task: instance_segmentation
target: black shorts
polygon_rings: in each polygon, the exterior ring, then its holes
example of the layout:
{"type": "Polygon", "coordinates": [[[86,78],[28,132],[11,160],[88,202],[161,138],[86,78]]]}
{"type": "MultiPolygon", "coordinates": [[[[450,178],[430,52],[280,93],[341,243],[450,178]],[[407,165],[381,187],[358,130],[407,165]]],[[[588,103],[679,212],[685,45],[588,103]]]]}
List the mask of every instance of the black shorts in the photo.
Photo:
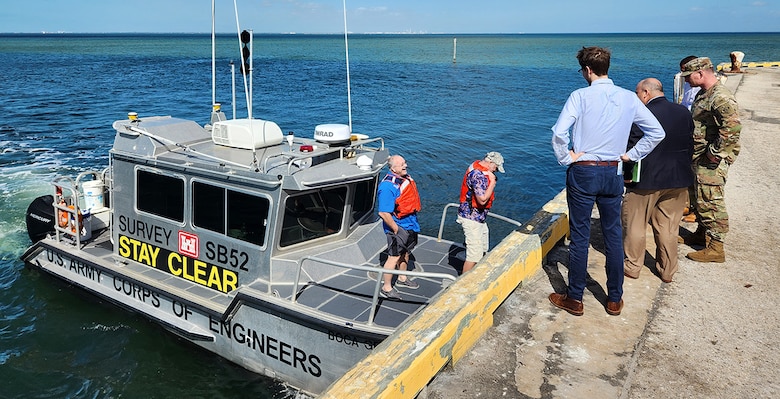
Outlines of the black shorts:
{"type": "Polygon", "coordinates": [[[406,252],[410,252],[417,244],[418,240],[418,233],[414,231],[409,231],[399,227],[398,233],[387,232],[386,234],[388,247],[387,250],[389,256],[399,256],[406,252]]]}

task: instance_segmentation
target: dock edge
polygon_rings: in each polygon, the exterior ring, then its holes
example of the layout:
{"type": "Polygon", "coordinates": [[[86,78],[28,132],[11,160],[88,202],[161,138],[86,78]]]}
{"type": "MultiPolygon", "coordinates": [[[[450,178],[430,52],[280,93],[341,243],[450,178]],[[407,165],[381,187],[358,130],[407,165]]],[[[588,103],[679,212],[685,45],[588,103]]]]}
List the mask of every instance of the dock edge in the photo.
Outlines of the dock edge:
{"type": "Polygon", "coordinates": [[[330,399],[361,398],[415,398],[447,363],[456,364],[493,324],[493,313],[515,289],[541,269],[543,259],[556,244],[568,235],[568,212],[565,189],[551,200],[519,229],[506,237],[480,261],[474,269],[460,278],[423,310],[400,326],[394,333],[377,346],[371,354],[353,367],[341,378],[333,383],[318,397],[330,399]]]}

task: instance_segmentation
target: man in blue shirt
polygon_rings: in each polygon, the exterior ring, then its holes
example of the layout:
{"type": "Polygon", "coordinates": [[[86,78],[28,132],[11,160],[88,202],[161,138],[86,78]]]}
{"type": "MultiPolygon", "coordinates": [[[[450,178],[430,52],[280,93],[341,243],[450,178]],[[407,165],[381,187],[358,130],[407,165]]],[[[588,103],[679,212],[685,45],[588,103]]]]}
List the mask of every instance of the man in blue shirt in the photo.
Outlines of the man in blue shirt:
{"type": "MultiPolygon", "coordinates": [[[[377,195],[377,208],[379,217],[383,220],[383,226],[386,236],[388,245],[387,250],[388,257],[383,267],[388,270],[407,270],[411,250],[417,245],[420,228],[416,213],[421,210],[421,202],[415,181],[408,174],[406,161],[399,155],[393,155],[388,160],[389,172],[379,184],[377,195]]],[[[380,292],[380,297],[392,300],[402,300],[401,296],[392,284],[393,274],[384,273],[383,278],[383,285],[380,292]]],[[[395,284],[410,289],[417,289],[420,285],[405,275],[399,275],[395,284]]]]}
{"type": "Polygon", "coordinates": [[[566,182],[570,235],[568,274],[569,284],[566,294],[553,293],[548,297],[552,304],[574,315],[583,315],[582,296],[586,285],[591,213],[595,202],[598,208],[606,253],[607,288],[608,294],[606,310],[609,315],[619,315],[622,309],[623,259],[622,229],[620,216],[624,181],[620,161],[636,161],[647,155],[666,136],[663,129],[655,117],[636,96],[634,92],[616,86],[608,76],[611,55],[608,49],[597,47],[583,47],[577,55],[583,77],[590,86],[571,92],[553,128],[552,146],[559,164],[568,166],[566,182]],[[645,134],[629,152],[625,152],[632,123],[638,126],[645,134]]]}

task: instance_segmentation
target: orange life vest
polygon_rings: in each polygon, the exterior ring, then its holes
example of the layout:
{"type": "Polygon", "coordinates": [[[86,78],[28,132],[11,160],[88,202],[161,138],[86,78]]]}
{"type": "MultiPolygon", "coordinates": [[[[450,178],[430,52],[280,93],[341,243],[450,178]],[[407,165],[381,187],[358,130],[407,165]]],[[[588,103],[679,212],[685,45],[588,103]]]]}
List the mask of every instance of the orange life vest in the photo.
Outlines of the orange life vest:
{"type": "MultiPolygon", "coordinates": [[[[482,172],[488,171],[488,169],[480,164],[479,160],[472,163],[467,170],[463,178],[460,196],[460,203],[463,203],[467,201],[467,195],[469,191],[472,191],[470,187],[468,185],[468,176],[474,169],[478,170],[482,172]]],[[[471,207],[479,209],[490,209],[494,200],[495,196],[495,192],[491,194],[491,196],[488,200],[486,204],[480,206],[476,198],[476,195],[472,192],[471,199],[471,207]]]]}
{"type": "MultiPolygon", "coordinates": [[[[65,211],[57,209],[58,217],[58,222],[59,226],[64,228],[70,225],[71,231],[75,233],[78,227],[82,226],[83,219],[83,215],[78,211],[78,224],[76,224],[74,219],[70,212],[65,211]]],[[[74,205],[67,205],[63,200],[58,204],[61,206],[65,206],[71,210],[75,210],[74,205]]]]}
{"type": "Polygon", "coordinates": [[[389,181],[400,190],[400,195],[395,201],[395,209],[393,214],[396,218],[400,219],[404,217],[415,213],[421,211],[421,202],[415,181],[408,175],[404,177],[392,174],[388,174],[382,181],[389,181]]]}
{"type": "MultiPolygon", "coordinates": [[[[66,211],[61,210],[57,210],[58,216],[58,223],[60,227],[64,227],[68,226],[70,218],[68,212],[66,211]]],[[[67,206],[65,202],[63,201],[59,201],[61,202],[57,205],[63,206],[67,206]]]]}

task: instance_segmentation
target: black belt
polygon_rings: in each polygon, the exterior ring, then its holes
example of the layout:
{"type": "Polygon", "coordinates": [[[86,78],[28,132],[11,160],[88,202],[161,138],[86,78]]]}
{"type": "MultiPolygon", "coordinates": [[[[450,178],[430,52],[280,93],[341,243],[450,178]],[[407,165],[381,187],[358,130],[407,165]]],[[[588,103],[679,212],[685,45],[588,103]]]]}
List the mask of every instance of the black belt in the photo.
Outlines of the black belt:
{"type": "Polygon", "coordinates": [[[608,166],[615,167],[618,165],[618,161],[577,161],[579,162],[574,162],[575,165],[594,166],[608,166]]]}

